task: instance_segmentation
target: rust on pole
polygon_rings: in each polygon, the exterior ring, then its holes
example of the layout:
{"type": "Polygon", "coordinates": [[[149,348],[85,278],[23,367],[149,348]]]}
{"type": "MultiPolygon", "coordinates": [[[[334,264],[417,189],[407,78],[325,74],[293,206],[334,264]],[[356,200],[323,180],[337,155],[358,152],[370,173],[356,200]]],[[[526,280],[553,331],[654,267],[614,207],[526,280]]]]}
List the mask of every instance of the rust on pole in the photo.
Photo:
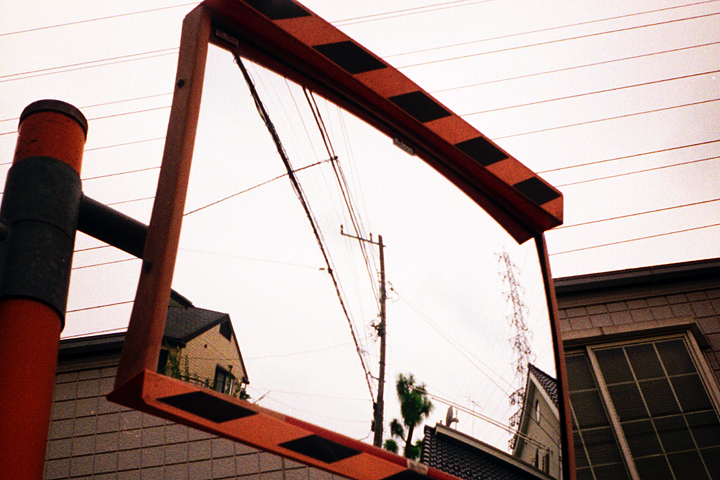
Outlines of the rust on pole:
{"type": "Polygon", "coordinates": [[[23,479],[42,479],[54,388],[60,335],[63,326],[78,210],[82,195],[79,176],[88,123],[81,112],[69,104],[53,100],[43,100],[29,105],[21,114],[16,150],[6,184],[0,213],[3,222],[2,249],[2,281],[0,285],[0,369],[0,454],[0,470],[4,478],[23,479]]]}

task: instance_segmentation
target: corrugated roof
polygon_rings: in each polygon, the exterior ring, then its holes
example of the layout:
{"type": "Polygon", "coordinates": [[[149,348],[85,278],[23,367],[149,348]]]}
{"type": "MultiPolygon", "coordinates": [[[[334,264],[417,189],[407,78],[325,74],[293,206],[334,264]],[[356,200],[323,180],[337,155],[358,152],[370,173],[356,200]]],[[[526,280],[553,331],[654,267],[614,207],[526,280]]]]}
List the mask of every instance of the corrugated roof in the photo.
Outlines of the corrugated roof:
{"type": "Polygon", "coordinates": [[[482,449],[447,435],[438,432],[439,426],[435,427],[425,426],[424,431],[423,450],[421,462],[431,467],[455,476],[463,480],[521,480],[545,478],[519,467],[500,457],[502,452],[492,453],[494,449],[488,446],[482,449]]]}

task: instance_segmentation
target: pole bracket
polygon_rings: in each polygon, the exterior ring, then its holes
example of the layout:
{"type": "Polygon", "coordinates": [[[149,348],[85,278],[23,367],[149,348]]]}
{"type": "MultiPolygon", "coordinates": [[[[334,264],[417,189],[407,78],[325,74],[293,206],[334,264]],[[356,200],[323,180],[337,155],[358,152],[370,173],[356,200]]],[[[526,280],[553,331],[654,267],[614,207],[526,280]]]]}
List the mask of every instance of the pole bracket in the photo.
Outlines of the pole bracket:
{"type": "Polygon", "coordinates": [[[7,234],[0,242],[0,298],[30,298],[43,302],[57,311],[64,323],[75,237],[82,198],[82,189],[79,174],[67,164],[54,158],[42,156],[32,156],[16,161],[8,173],[0,215],[0,221],[7,234]]]}

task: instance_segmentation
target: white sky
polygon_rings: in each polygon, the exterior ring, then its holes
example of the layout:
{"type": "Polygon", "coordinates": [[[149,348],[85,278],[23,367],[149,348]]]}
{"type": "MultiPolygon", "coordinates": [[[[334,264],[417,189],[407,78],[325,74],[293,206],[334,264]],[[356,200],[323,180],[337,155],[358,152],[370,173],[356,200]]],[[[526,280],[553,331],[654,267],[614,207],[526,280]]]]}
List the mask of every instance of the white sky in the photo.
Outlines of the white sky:
{"type": "MultiPolygon", "coordinates": [[[[565,194],[565,225],[546,234],[555,277],[718,257],[720,124],[720,2],[587,2],[455,1],[337,2],[309,0],[305,5],[381,56],[565,194]]],[[[517,266],[538,366],[553,373],[532,242],[518,248],[493,222],[415,159],[322,102],[321,111],[367,232],[384,236],[388,280],[393,287],[388,305],[388,378],[386,420],[396,416],[393,381],[398,372],[411,372],[435,394],[505,423],[511,412],[505,397],[513,389],[506,317],[510,312],[496,254],[506,249],[517,266]]],[[[252,396],[266,406],[361,439],[369,435],[370,396],[348,327],[306,218],[285,178],[191,215],[187,215],[174,287],[199,307],[230,312],[249,372],[252,396]]],[[[82,174],[86,195],[148,222],[169,111],[182,18],[194,5],[177,2],[31,2],[14,0],[3,2],[0,33],[0,173],[3,179],[12,157],[19,114],[26,105],[41,98],[58,98],[79,107],[91,122],[82,174]]],[[[228,53],[211,51],[187,212],[285,173],[252,105],[245,83],[228,53]]],[[[64,337],[121,328],[127,323],[139,265],[111,248],[86,250],[101,244],[79,234],[64,337]]],[[[339,234],[340,223],[350,228],[329,163],[298,173],[330,250],[368,367],[376,375],[378,343],[372,340],[370,323],[378,316],[370,280],[355,243],[339,234]]],[[[250,69],[295,169],[327,158],[301,92],[255,67],[250,69]]],[[[461,413],[459,429],[503,447],[507,438],[477,418],[461,413]]],[[[437,401],[430,423],[444,419],[447,406],[437,401]]],[[[377,248],[369,248],[377,269],[377,248]]]]}

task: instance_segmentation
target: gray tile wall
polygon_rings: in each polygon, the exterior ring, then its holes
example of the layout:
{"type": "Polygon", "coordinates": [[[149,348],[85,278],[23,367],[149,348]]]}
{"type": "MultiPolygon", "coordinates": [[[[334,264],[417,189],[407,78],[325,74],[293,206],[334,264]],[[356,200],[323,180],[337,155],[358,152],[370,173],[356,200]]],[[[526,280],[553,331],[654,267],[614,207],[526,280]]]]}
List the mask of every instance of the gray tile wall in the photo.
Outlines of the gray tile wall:
{"type": "Polygon", "coordinates": [[[177,480],[230,479],[259,480],[340,480],[336,476],[289,460],[167,421],[108,402],[103,396],[111,391],[114,383],[115,367],[110,365],[88,368],[78,366],[69,369],[60,365],[57,377],[46,459],[45,478],[49,480],[85,478],[103,479],[170,479],[177,480]]]}
{"type": "Polygon", "coordinates": [[[700,285],[684,282],[674,286],[664,286],[660,288],[647,287],[642,289],[627,288],[588,294],[558,294],[559,317],[563,333],[576,332],[589,329],[633,324],[647,328],[658,326],[669,320],[680,319],[694,322],[703,334],[709,345],[703,349],[709,363],[720,382],[720,279],[710,284],[704,282],[700,285]]]}

